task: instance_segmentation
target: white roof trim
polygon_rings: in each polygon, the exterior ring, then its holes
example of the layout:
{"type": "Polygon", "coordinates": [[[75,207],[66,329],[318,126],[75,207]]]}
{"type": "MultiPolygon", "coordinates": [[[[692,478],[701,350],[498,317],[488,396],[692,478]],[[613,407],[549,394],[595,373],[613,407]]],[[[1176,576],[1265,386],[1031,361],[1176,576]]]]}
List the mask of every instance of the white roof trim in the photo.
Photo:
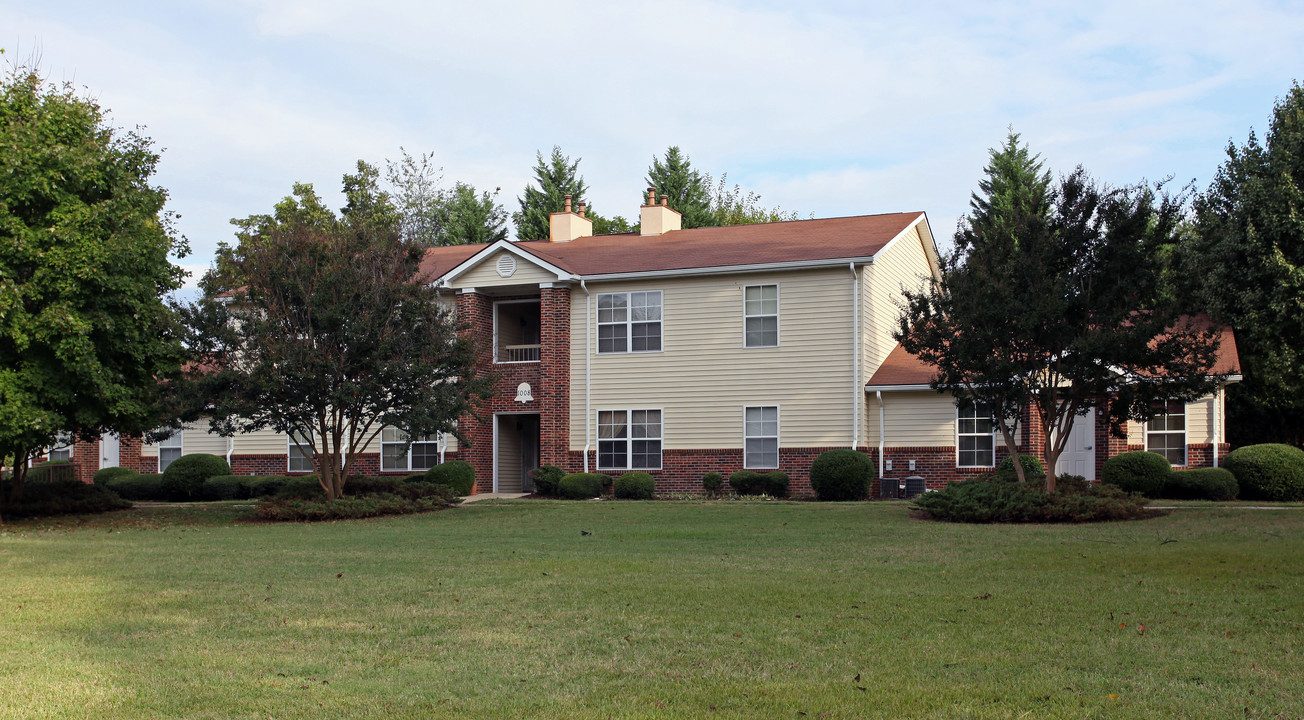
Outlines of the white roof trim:
{"type": "Polygon", "coordinates": [[[587,281],[616,280],[693,275],[713,275],[746,273],[776,270],[813,269],[830,267],[845,268],[848,262],[859,264],[872,263],[874,258],[868,256],[810,260],[723,266],[700,267],[618,273],[606,273],[577,276],[572,276],[577,279],[581,278],[587,281]]]}
{"type": "Polygon", "coordinates": [[[461,275],[469,271],[499,251],[505,251],[514,255],[529,263],[556,275],[558,280],[567,280],[575,276],[571,273],[547,262],[536,256],[518,248],[514,243],[506,240],[499,240],[479,251],[435,280],[434,283],[446,285],[461,275]]]}
{"type": "Polygon", "coordinates": [[[919,216],[879,249],[872,258],[875,262],[880,255],[888,251],[899,240],[907,235],[914,229],[922,224],[921,235],[921,243],[923,240],[923,234],[927,234],[928,243],[924,243],[926,254],[930,255],[929,259],[931,267],[936,268],[940,262],[936,242],[927,219],[926,213],[921,212],[919,216]]]}

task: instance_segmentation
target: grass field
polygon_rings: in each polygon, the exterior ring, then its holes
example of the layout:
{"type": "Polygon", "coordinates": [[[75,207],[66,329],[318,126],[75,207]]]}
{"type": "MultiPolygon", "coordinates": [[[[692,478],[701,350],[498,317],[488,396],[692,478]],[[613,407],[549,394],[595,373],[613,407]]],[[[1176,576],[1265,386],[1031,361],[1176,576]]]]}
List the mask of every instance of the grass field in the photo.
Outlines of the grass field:
{"type": "Polygon", "coordinates": [[[0,526],[0,718],[1023,718],[1301,718],[1304,708],[1304,510],[1185,509],[1148,521],[1082,526],[959,526],[912,520],[903,505],[752,502],[556,502],[526,501],[477,504],[423,516],[308,525],[270,525],[236,521],[248,509],[232,504],[131,510],[104,517],[0,526]]]}

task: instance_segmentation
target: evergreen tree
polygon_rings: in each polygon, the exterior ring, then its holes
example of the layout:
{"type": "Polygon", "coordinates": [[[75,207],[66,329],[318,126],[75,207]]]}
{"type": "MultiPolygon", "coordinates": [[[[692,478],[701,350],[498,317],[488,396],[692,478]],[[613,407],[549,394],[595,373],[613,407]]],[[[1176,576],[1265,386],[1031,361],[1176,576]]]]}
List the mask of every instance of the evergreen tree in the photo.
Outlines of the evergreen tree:
{"type": "Polygon", "coordinates": [[[683,229],[720,225],[719,221],[711,209],[710,187],[707,179],[691,166],[690,159],[675,145],[667,149],[664,159],[654,157],[645,179],[646,187],[655,187],[658,194],[668,196],[668,207],[681,213],[683,229]]]}
{"type": "Polygon", "coordinates": [[[554,146],[550,157],[546,162],[541,152],[537,153],[537,163],[534,170],[537,187],[527,185],[523,197],[519,197],[520,211],[512,214],[512,220],[516,227],[516,233],[519,240],[543,240],[549,238],[550,226],[550,214],[564,210],[564,195],[570,194],[576,206],[584,197],[588,187],[577,173],[579,158],[572,162],[569,157],[563,155],[560,146],[554,146]]]}
{"type": "Polygon", "coordinates": [[[496,201],[497,189],[492,193],[487,191],[477,194],[475,187],[458,181],[444,200],[442,206],[441,228],[437,244],[444,245],[490,243],[507,238],[507,231],[505,225],[507,217],[505,210],[496,201]]]}
{"type": "Polygon", "coordinates": [[[1228,145],[1227,157],[1208,190],[1194,202],[1196,225],[1175,251],[1174,276],[1194,309],[1207,310],[1214,319],[1235,327],[1244,380],[1228,388],[1228,425],[1233,445],[1280,441],[1304,447],[1304,89],[1297,82],[1276,105],[1263,143],[1251,132],[1245,146],[1228,145]]]}

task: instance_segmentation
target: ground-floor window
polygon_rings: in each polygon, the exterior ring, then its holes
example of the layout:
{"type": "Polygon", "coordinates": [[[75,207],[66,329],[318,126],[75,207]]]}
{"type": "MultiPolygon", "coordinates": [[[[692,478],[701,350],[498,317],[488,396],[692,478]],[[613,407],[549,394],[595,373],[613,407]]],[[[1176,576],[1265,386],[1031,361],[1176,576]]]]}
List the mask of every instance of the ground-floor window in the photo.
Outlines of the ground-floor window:
{"type": "Polygon", "coordinates": [[[184,450],[183,443],[183,430],[177,428],[168,437],[158,441],[158,470],[161,474],[174,461],[182,456],[184,450]]]}
{"type": "Polygon", "coordinates": [[[413,471],[428,470],[439,462],[437,435],[428,435],[414,438],[410,446],[408,444],[408,434],[402,430],[392,427],[387,427],[382,430],[381,441],[381,469],[385,471],[413,471]]]}
{"type": "Polygon", "coordinates": [[[775,469],[779,467],[779,408],[775,406],[755,406],[744,408],[744,467],[754,469],[775,469]]]}
{"type": "Polygon", "coordinates": [[[599,410],[598,415],[598,468],[604,470],[649,470],[662,469],[662,411],[658,409],[636,410],[599,410]]]}
{"type": "Polygon", "coordinates": [[[62,432],[57,435],[55,444],[50,450],[48,454],[49,461],[72,461],[74,437],[69,433],[62,432]]]}
{"type": "Polygon", "coordinates": [[[962,467],[994,467],[995,427],[994,415],[989,405],[968,400],[962,400],[957,405],[957,466],[962,467]]]}
{"type": "Polygon", "coordinates": [[[1165,456],[1173,466],[1185,466],[1187,462],[1185,418],[1185,402],[1171,400],[1160,404],[1157,408],[1158,414],[1147,423],[1146,434],[1146,450],[1165,456]]]}
{"type": "Polygon", "coordinates": [[[287,467],[289,472],[312,472],[314,469],[312,460],[313,456],[312,437],[312,431],[304,429],[291,432],[288,437],[288,458],[287,467]]]}

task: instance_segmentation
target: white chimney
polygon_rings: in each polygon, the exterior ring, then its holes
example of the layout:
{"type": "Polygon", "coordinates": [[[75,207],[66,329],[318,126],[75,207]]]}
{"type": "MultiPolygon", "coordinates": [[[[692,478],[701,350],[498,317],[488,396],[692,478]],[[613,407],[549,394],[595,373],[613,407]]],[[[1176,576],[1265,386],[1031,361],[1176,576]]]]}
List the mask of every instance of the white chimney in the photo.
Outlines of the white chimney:
{"type": "Polygon", "coordinates": [[[581,213],[572,212],[572,195],[568,194],[564,196],[565,203],[563,212],[550,213],[550,242],[568,242],[581,237],[588,237],[593,235],[593,222],[584,216],[585,205],[581,200],[580,207],[581,213]]]}
{"type": "Polygon", "coordinates": [[[680,213],[668,207],[668,196],[662,195],[659,205],[656,198],[656,189],[648,187],[648,203],[640,207],[640,235],[644,237],[661,235],[671,231],[680,230],[682,226],[682,217],[680,213]]]}

